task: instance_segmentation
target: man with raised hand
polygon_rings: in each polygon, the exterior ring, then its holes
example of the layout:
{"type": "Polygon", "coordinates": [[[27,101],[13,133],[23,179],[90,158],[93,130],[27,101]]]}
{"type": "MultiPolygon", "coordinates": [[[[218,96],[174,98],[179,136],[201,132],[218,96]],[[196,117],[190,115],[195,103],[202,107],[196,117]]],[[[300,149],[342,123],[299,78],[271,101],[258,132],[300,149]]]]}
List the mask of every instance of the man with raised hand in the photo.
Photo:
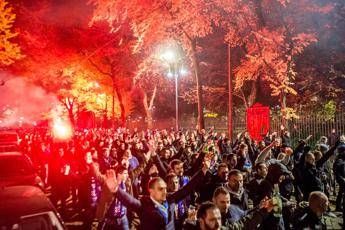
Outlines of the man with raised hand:
{"type": "Polygon", "coordinates": [[[175,222],[174,217],[175,207],[179,201],[183,200],[187,196],[200,184],[202,183],[210,165],[210,156],[206,156],[204,160],[202,169],[198,171],[188,184],[176,192],[169,194],[167,192],[167,186],[165,182],[162,178],[158,177],[153,178],[149,181],[148,186],[149,196],[144,196],[139,200],[130,195],[121,189],[119,186],[115,176],[108,178],[106,182],[108,187],[123,204],[137,213],[139,216],[141,223],[140,229],[160,230],[167,229],[175,230],[175,222]]]}

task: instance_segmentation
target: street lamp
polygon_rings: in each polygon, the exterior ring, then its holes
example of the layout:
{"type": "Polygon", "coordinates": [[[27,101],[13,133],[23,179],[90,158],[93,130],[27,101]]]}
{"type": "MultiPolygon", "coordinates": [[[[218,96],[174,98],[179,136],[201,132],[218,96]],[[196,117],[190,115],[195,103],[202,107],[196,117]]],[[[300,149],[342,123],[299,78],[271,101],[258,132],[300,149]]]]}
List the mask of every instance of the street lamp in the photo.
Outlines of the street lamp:
{"type": "Polygon", "coordinates": [[[173,50],[169,49],[164,52],[161,56],[162,61],[164,61],[169,66],[169,70],[167,74],[168,77],[170,78],[174,77],[175,79],[175,126],[177,132],[179,129],[179,116],[178,95],[178,79],[179,77],[187,74],[187,70],[183,67],[181,57],[173,50]]]}

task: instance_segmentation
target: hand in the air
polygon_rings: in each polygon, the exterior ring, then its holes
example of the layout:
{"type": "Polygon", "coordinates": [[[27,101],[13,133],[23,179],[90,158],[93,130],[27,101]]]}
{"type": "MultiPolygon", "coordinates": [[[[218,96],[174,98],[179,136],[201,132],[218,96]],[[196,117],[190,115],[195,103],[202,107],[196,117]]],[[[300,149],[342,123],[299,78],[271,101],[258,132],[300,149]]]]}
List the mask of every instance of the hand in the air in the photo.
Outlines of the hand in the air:
{"type": "Polygon", "coordinates": [[[112,169],[106,171],[106,178],[105,182],[109,190],[113,193],[115,193],[117,191],[118,187],[118,183],[116,177],[115,171],[112,169]]]}

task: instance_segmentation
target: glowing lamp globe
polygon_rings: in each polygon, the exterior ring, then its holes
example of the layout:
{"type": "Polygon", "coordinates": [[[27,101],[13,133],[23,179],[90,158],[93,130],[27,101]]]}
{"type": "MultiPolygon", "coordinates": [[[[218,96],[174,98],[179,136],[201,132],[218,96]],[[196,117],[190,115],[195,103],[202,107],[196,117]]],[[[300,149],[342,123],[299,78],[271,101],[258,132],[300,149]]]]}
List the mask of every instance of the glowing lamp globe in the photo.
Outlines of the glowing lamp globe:
{"type": "Polygon", "coordinates": [[[161,56],[162,59],[170,63],[174,62],[175,60],[176,62],[176,55],[174,51],[172,50],[166,50],[161,56]]]}

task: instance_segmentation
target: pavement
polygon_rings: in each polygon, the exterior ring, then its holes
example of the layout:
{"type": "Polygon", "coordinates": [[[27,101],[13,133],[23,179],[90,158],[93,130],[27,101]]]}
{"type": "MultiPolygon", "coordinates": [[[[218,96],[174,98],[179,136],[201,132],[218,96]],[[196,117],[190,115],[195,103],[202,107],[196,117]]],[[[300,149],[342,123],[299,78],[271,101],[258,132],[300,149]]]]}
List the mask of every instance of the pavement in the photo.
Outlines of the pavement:
{"type": "Polygon", "coordinates": [[[335,203],[336,197],[332,195],[331,195],[329,199],[330,203],[331,212],[330,213],[325,215],[325,219],[327,227],[327,229],[334,230],[338,230],[342,229],[343,223],[342,212],[336,212],[335,209],[335,203]]]}

